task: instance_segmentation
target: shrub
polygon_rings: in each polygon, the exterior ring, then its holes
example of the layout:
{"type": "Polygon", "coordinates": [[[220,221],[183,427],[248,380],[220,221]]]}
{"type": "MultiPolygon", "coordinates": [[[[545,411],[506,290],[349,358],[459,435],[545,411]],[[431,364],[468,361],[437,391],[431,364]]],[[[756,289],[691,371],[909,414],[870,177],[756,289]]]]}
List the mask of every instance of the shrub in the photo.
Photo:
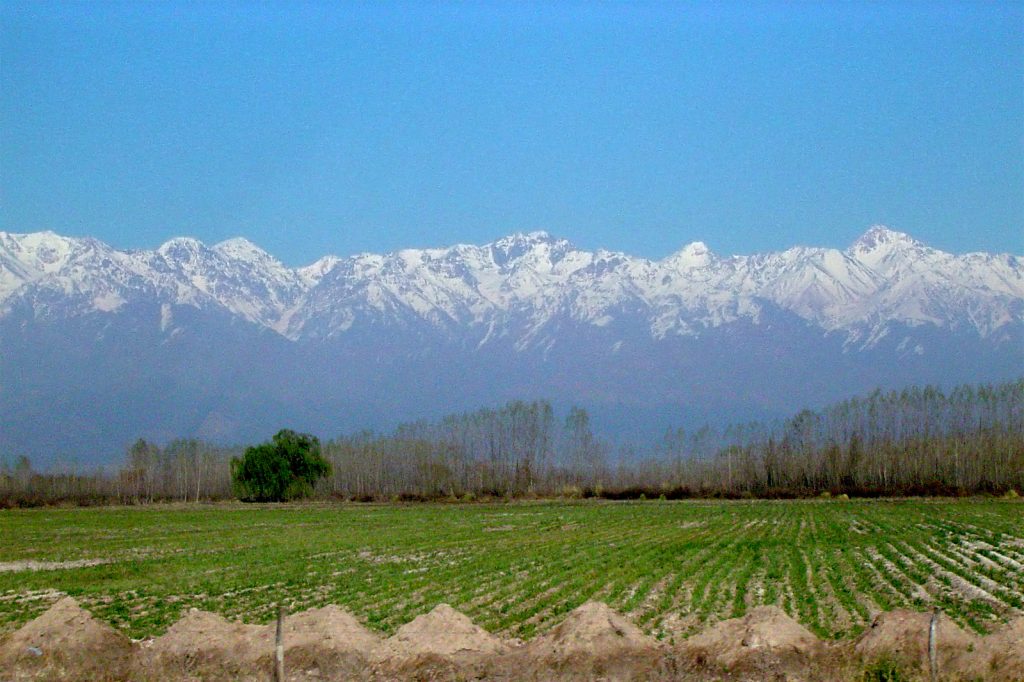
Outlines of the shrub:
{"type": "Polygon", "coordinates": [[[278,432],[269,442],[247,448],[242,458],[233,458],[231,464],[232,482],[235,495],[243,501],[266,502],[279,502],[310,496],[318,480],[329,475],[331,470],[330,463],[322,456],[318,439],[313,436],[285,429],[278,432]]]}
{"type": "Polygon", "coordinates": [[[560,493],[562,497],[572,499],[578,499],[582,497],[582,492],[578,486],[572,485],[564,485],[561,489],[560,493]]]}
{"type": "Polygon", "coordinates": [[[907,678],[899,665],[888,659],[876,660],[864,670],[862,678],[863,682],[901,682],[907,678]]]}

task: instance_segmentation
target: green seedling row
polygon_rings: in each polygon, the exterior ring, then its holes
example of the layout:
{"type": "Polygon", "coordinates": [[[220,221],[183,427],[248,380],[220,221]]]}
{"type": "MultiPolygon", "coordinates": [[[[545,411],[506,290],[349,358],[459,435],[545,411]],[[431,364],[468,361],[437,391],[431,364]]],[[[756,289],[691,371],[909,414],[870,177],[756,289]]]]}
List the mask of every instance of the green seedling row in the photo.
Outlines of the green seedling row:
{"type": "Polygon", "coordinates": [[[137,639],[161,634],[191,606],[256,623],[271,621],[280,602],[293,612],[333,603],[346,608],[371,627],[387,633],[445,601],[494,633],[527,638],[551,628],[590,598],[604,601],[659,638],[677,640],[715,621],[741,616],[759,605],[778,605],[822,638],[856,636],[878,611],[896,608],[930,609],[935,605],[962,626],[984,633],[1024,611],[1024,502],[1009,500],[970,500],[535,502],[500,504],[361,505],[357,504],[255,505],[231,504],[1,511],[0,520],[0,635],[28,622],[64,594],[72,595],[99,617],[137,639]]]}

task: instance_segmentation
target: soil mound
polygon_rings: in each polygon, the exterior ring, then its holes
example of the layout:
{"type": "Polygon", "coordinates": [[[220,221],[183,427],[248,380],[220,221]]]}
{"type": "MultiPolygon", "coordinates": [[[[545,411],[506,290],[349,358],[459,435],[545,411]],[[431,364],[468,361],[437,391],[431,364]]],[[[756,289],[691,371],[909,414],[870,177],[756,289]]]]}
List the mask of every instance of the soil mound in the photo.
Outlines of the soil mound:
{"type": "Polygon", "coordinates": [[[725,620],[686,640],[681,647],[691,660],[698,664],[713,663],[727,669],[758,670],[804,668],[810,661],[823,653],[825,648],[818,638],[779,608],[772,606],[762,606],[752,610],[740,618],[725,620]]]}
{"type": "Polygon", "coordinates": [[[975,643],[974,651],[963,658],[962,671],[969,675],[982,675],[984,679],[996,682],[1018,682],[1024,679],[1024,617],[1019,617],[991,634],[977,639],[975,643]]]}
{"type": "Polygon", "coordinates": [[[645,634],[635,625],[602,602],[588,602],[575,609],[565,620],[550,631],[532,640],[526,647],[532,655],[542,659],[562,659],[578,656],[598,655],[608,657],[637,653],[648,653],[659,648],[658,642],[645,634]]]}
{"type": "Polygon", "coordinates": [[[440,604],[427,614],[421,615],[401,627],[377,649],[377,658],[398,661],[421,657],[432,657],[444,659],[471,659],[502,654],[507,651],[508,645],[473,623],[469,618],[445,604],[440,604]]]}
{"type": "MultiPolygon", "coordinates": [[[[928,645],[931,614],[900,609],[879,614],[854,645],[854,652],[866,661],[889,659],[912,667],[929,669],[928,645]]],[[[976,638],[965,632],[946,616],[940,616],[937,628],[937,651],[940,670],[961,670],[965,663],[964,657],[976,642],[976,638]]]]}
{"type": "Polygon", "coordinates": [[[565,620],[548,632],[535,638],[522,647],[513,658],[513,668],[529,672],[532,679],[547,679],[551,677],[570,679],[638,680],[659,677],[660,668],[665,662],[664,651],[657,641],[643,633],[637,626],[601,602],[587,602],[571,612],[565,620]]]}
{"type": "Polygon", "coordinates": [[[35,619],[13,633],[0,644],[0,670],[12,671],[12,679],[30,679],[35,678],[75,680],[114,679],[122,671],[126,671],[134,648],[129,639],[81,608],[73,598],[65,597],[35,619]]]}
{"type": "Polygon", "coordinates": [[[169,628],[166,633],[145,646],[139,661],[145,676],[155,679],[266,679],[271,673],[274,648],[274,636],[271,627],[251,625],[230,621],[220,615],[191,608],[185,616],[169,628]]]}
{"type": "Polygon", "coordinates": [[[310,640],[316,640],[322,646],[336,650],[356,651],[368,655],[381,644],[380,636],[365,627],[350,613],[335,605],[328,605],[324,607],[309,610],[286,617],[284,630],[286,650],[299,646],[310,640]]]}
{"type": "MultiPolygon", "coordinates": [[[[355,617],[334,604],[285,617],[284,640],[286,669],[292,674],[307,678],[352,679],[365,671],[368,661],[382,642],[378,635],[367,629],[355,617]]],[[[268,653],[267,666],[273,665],[268,653]]]]}

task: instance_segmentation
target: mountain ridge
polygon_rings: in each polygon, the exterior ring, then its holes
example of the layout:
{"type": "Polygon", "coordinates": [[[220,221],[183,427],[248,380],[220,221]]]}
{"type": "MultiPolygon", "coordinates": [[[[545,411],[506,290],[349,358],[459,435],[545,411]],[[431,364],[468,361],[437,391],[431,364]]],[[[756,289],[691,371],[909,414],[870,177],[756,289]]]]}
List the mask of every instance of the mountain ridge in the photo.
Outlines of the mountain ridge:
{"type": "Polygon", "coordinates": [[[104,463],[140,436],[163,442],[178,437],[199,437],[221,442],[247,442],[268,437],[283,425],[330,436],[352,429],[378,428],[516,399],[549,399],[557,406],[580,405],[595,414],[595,428],[613,437],[654,438],[666,428],[772,418],[872,390],[928,383],[976,383],[1017,378],[1024,367],[1024,264],[1018,255],[947,254],[889,229],[874,227],[844,250],[802,246],[765,254],[722,257],[697,240],[658,261],[607,250],[585,251],[545,232],[516,233],[486,244],[324,257],[307,266],[290,268],[248,240],[235,238],[209,246],[193,238],[174,238],[152,250],[119,251],[95,239],[63,237],[54,233],[0,234],[0,455],[22,453],[45,459],[63,456],[104,463]]]}
{"type": "MultiPolygon", "coordinates": [[[[70,297],[94,291],[92,312],[113,312],[125,301],[155,296],[161,304],[214,305],[293,340],[328,337],[346,332],[362,315],[413,316],[438,328],[491,326],[494,321],[530,309],[535,325],[518,331],[523,339],[558,312],[598,327],[621,305],[647,307],[649,329],[655,337],[671,334],[689,335],[745,317],[755,318],[764,299],[829,332],[843,331],[850,340],[877,337],[887,323],[972,326],[982,338],[1023,319],[1016,303],[1024,299],[1024,264],[1018,255],[970,253],[957,256],[933,249],[907,235],[876,224],[845,250],[803,246],[751,256],[719,256],[698,240],[657,261],[606,250],[584,251],[543,231],[515,233],[483,245],[458,244],[444,248],[404,249],[384,254],[363,253],[348,257],[325,256],[309,265],[291,269],[243,236],[208,246],[193,238],[177,236],[151,251],[119,251],[95,239],[62,237],[52,232],[20,234],[0,232],[0,316],[9,313],[12,299],[19,299],[38,310],[34,299],[62,292],[70,297]]],[[[81,300],[75,308],[54,314],[88,314],[90,308],[81,300]]]]}

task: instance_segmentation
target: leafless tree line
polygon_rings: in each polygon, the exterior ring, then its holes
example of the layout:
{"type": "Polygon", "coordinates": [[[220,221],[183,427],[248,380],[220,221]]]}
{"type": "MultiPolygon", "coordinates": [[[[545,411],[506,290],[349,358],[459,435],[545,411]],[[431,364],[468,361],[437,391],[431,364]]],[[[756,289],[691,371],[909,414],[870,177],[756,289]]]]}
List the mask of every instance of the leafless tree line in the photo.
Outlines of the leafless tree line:
{"type": "MultiPolygon", "coordinates": [[[[805,410],[772,429],[757,425],[730,428],[725,434],[726,442],[711,461],[711,472],[722,479],[726,491],[763,495],[788,491],[803,493],[818,490],[856,494],[947,494],[1006,491],[1024,486],[1024,379],[999,385],[959,386],[947,394],[934,387],[913,388],[851,399],[817,412],[805,410]]],[[[683,478],[682,485],[702,484],[683,478]]]]}
{"type": "MultiPolygon", "coordinates": [[[[880,495],[997,493],[1024,488],[1024,383],[1024,379],[999,385],[959,386],[947,394],[933,387],[874,393],[815,411],[806,410],[781,423],[733,425],[721,431],[705,427],[695,431],[670,430],[654,446],[614,445],[594,435],[587,412],[575,407],[561,420],[547,402],[513,402],[496,409],[488,409],[400,426],[390,434],[358,433],[323,443],[323,455],[332,463],[332,475],[317,486],[319,497],[361,500],[403,500],[501,498],[529,496],[678,497],[791,497],[823,494],[880,495]]],[[[0,505],[32,505],[66,501],[83,503],[223,500],[232,497],[229,463],[243,448],[224,448],[193,440],[177,440],[162,448],[140,439],[129,449],[124,465],[117,470],[80,473],[68,468],[39,474],[24,457],[0,464],[0,505]]]]}
{"type": "Polygon", "coordinates": [[[127,451],[124,464],[120,468],[85,471],[74,465],[61,463],[44,473],[35,471],[27,458],[22,456],[11,461],[0,459],[0,506],[37,506],[49,504],[70,503],[84,505],[111,504],[137,504],[166,501],[196,502],[203,500],[227,499],[231,497],[230,458],[241,453],[242,447],[222,448],[195,439],[178,439],[161,448],[140,438],[127,451]]]}

